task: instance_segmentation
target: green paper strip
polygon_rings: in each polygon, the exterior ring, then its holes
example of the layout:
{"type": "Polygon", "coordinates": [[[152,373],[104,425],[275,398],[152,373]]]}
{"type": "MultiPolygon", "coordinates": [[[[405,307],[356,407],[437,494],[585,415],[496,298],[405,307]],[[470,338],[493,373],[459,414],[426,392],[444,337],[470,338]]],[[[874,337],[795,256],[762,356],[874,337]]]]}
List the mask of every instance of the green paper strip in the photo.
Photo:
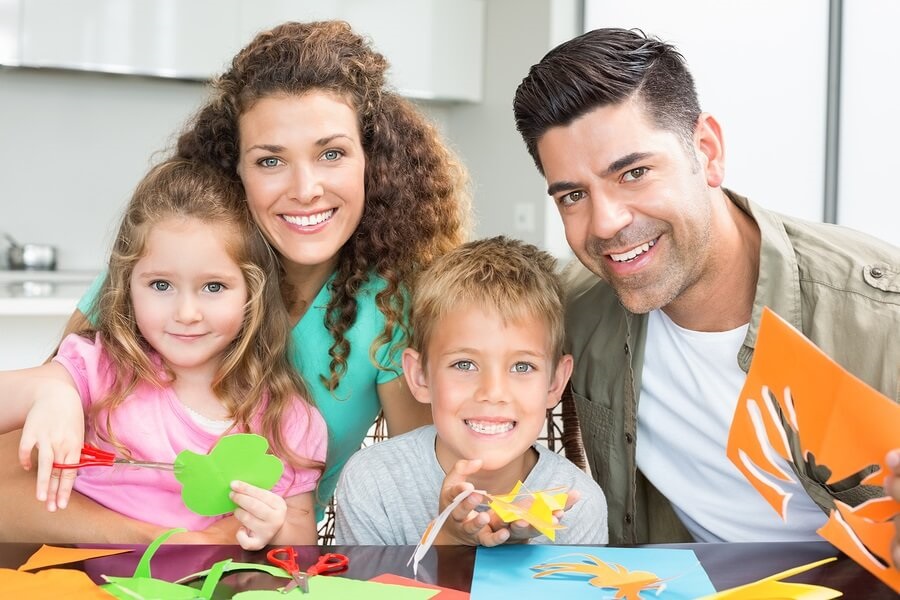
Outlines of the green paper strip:
{"type": "MultiPolygon", "coordinates": [[[[258,571],[265,572],[275,577],[290,578],[290,575],[283,569],[273,565],[253,563],[247,563],[231,562],[223,568],[223,573],[228,573],[236,571],[258,571]]],[[[177,580],[175,583],[181,584],[205,577],[213,569],[209,569],[188,575],[177,580]]]]}
{"type": "Polygon", "coordinates": [[[153,556],[160,546],[170,537],[174,534],[187,531],[185,528],[175,528],[167,531],[156,538],[146,549],[135,570],[134,577],[139,578],[151,578],[150,562],[153,556]]]}
{"type": "Polygon", "coordinates": [[[210,570],[208,576],[204,582],[200,592],[200,596],[207,600],[211,598],[218,584],[221,579],[226,567],[231,563],[231,559],[225,559],[214,564],[210,570]]]}

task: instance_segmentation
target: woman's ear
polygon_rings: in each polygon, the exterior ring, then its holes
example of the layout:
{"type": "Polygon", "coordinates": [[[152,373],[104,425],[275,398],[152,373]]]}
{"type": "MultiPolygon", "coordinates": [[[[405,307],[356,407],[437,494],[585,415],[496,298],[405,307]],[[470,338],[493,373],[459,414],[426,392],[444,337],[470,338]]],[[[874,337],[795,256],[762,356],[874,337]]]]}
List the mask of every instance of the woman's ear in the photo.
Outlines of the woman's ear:
{"type": "Polygon", "coordinates": [[[410,390],[417,401],[424,404],[430,404],[431,400],[425,367],[420,353],[410,348],[406,348],[402,355],[402,365],[405,379],[410,390]]]}
{"type": "Polygon", "coordinates": [[[705,171],[707,186],[715,188],[720,187],[724,179],[725,155],[724,142],[720,126],[714,117],[708,113],[701,113],[696,126],[694,136],[695,147],[699,154],[698,158],[704,163],[700,165],[705,171]]]}
{"type": "Polygon", "coordinates": [[[565,354],[559,360],[554,374],[551,380],[547,398],[547,408],[551,409],[559,403],[562,394],[573,370],[573,357],[569,354],[565,354]]]}

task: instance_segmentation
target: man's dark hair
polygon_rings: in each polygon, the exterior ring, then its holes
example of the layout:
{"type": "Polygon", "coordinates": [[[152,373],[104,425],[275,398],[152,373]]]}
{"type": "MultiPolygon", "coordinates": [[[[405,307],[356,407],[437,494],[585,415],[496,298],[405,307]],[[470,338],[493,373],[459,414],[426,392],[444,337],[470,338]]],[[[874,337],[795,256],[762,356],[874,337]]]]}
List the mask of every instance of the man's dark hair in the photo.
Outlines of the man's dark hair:
{"type": "Polygon", "coordinates": [[[649,116],[658,127],[675,132],[690,145],[700,110],[693,79],[687,68],[684,58],[673,46],[636,29],[604,28],[585,33],[554,48],[537,64],[532,67],[517,89],[513,105],[516,124],[539,171],[544,173],[537,151],[537,142],[549,128],[566,125],[597,107],[618,104],[633,98],[641,103],[649,116]]]}

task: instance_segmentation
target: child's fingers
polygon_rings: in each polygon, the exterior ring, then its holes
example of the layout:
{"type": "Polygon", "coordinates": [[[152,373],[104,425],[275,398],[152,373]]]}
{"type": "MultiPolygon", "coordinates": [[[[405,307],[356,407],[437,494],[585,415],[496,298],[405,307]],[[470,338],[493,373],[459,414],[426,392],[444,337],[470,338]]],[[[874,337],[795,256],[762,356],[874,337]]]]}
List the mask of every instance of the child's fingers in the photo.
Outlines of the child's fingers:
{"type": "Polygon", "coordinates": [[[232,481],[231,486],[232,491],[230,494],[231,499],[239,506],[256,515],[265,515],[271,513],[286,512],[286,504],[284,498],[270,491],[262,489],[240,481],[232,481]]]}
{"type": "Polygon", "coordinates": [[[505,527],[494,531],[489,527],[483,527],[476,535],[477,540],[480,545],[488,547],[496,546],[504,543],[511,538],[511,531],[505,527]]]}
{"type": "Polygon", "coordinates": [[[30,470],[32,466],[32,456],[36,441],[28,432],[23,430],[18,450],[18,458],[20,463],[25,470],[30,470]]]}
{"type": "Polygon", "coordinates": [[[237,532],[235,536],[236,540],[243,549],[252,551],[261,549],[266,545],[266,541],[253,535],[252,531],[248,530],[244,527],[241,527],[237,532]]]}

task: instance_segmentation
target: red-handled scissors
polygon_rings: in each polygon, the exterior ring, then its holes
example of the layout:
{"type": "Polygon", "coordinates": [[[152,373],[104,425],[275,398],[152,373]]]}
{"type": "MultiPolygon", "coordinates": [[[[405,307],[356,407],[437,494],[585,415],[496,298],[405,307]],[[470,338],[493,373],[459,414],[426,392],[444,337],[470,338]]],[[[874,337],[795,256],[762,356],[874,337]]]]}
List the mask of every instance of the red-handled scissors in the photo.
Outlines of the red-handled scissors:
{"type": "Polygon", "coordinates": [[[171,463],[147,461],[141,461],[117,457],[114,453],[102,450],[91,445],[85,444],[81,451],[80,458],[78,463],[68,464],[53,462],[53,468],[64,469],[78,468],[88,466],[107,466],[122,465],[157,469],[173,471],[175,466],[171,463]]]}
{"type": "Polygon", "coordinates": [[[349,566],[349,558],[342,554],[330,553],[320,556],[316,563],[308,568],[306,572],[301,571],[296,562],[297,552],[292,546],[274,548],[266,554],[269,561],[285,570],[291,577],[293,581],[283,588],[281,592],[286,593],[298,586],[303,593],[308,593],[309,589],[308,577],[318,575],[335,575],[346,571],[349,566]]]}

